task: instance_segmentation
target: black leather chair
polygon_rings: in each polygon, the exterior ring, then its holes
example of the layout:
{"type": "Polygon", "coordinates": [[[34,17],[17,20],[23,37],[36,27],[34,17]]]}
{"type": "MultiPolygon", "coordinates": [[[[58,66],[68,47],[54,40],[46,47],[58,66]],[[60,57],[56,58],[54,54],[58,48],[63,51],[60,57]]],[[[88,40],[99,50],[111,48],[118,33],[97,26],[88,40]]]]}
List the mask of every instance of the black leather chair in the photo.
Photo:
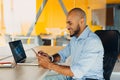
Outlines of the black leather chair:
{"type": "Polygon", "coordinates": [[[103,66],[104,71],[103,75],[105,80],[110,80],[110,77],[113,70],[115,64],[118,57],[119,51],[120,53],[119,47],[120,49],[119,44],[120,44],[119,39],[119,32],[116,30],[97,30],[95,33],[99,36],[103,44],[104,50],[103,66]]]}

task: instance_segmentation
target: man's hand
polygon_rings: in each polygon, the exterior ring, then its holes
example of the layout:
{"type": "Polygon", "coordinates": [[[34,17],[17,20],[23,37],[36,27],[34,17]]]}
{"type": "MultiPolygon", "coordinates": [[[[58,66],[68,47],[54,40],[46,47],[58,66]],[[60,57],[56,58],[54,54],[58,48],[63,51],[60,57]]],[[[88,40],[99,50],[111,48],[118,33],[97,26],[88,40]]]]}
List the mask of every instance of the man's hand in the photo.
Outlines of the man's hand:
{"type": "MultiPolygon", "coordinates": [[[[60,65],[56,64],[51,62],[50,56],[46,53],[41,51],[39,51],[38,54],[35,55],[37,56],[39,65],[46,69],[54,70],[55,71],[66,76],[70,76],[73,77],[73,74],[70,68],[70,66],[60,65]]],[[[56,61],[60,59],[59,55],[57,53],[55,56],[59,58],[56,58],[56,61]]],[[[55,55],[53,55],[53,56],[54,56],[55,55]]]]}
{"type": "Polygon", "coordinates": [[[50,56],[46,53],[42,51],[40,51],[39,50],[38,55],[46,56],[44,57],[48,57],[50,56]]]}
{"type": "Polygon", "coordinates": [[[49,64],[51,63],[50,56],[46,53],[42,51],[39,51],[37,55],[39,65],[43,67],[44,68],[49,69],[49,64]]]}

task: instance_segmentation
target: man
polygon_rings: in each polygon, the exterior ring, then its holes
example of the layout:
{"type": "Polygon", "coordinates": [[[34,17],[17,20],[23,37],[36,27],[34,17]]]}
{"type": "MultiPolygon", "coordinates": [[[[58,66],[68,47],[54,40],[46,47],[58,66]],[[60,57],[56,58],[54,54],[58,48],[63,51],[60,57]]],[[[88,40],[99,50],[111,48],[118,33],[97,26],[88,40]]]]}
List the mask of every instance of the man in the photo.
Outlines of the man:
{"type": "MultiPolygon", "coordinates": [[[[102,80],[103,78],[103,56],[104,52],[103,47],[101,41],[97,35],[95,33],[91,32],[89,28],[86,24],[86,15],[84,11],[82,9],[78,8],[74,8],[68,13],[67,20],[67,29],[69,30],[70,34],[71,38],[72,36],[70,43],[62,50],[56,54],[51,57],[50,57],[45,53],[41,51],[39,51],[37,57],[38,57],[38,61],[41,67],[48,69],[53,70],[67,77],[63,78],[66,80],[102,80]],[[64,65],[60,65],[55,62],[65,62],[65,61],[70,55],[71,57],[71,61],[69,66],[64,65]],[[54,61],[51,61],[52,60],[54,61]]],[[[58,79],[61,80],[63,79],[58,79]]]]}

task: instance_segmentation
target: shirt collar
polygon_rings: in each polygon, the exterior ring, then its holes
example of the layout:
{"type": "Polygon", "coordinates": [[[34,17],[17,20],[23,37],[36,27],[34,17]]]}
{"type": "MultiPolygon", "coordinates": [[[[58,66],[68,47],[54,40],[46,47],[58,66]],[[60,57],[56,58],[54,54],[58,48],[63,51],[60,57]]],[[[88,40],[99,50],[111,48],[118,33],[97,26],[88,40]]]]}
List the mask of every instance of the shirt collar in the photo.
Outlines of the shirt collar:
{"type": "Polygon", "coordinates": [[[78,38],[76,38],[76,40],[83,39],[87,38],[89,35],[90,30],[88,26],[87,26],[84,31],[80,34],[78,38]]]}

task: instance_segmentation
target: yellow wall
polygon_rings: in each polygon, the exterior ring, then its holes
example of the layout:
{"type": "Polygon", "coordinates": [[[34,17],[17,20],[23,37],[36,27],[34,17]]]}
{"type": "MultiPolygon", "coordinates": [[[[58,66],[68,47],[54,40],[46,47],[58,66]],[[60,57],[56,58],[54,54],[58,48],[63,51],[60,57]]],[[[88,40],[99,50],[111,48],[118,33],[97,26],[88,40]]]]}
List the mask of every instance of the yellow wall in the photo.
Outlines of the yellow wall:
{"type": "MultiPolygon", "coordinates": [[[[47,33],[46,32],[45,28],[57,28],[55,27],[62,29],[64,29],[66,26],[66,16],[63,11],[59,3],[59,0],[48,0],[48,1],[40,17],[39,18],[39,19],[36,25],[36,29],[35,29],[37,34],[43,33],[47,33]]],[[[94,32],[97,29],[103,29],[99,26],[92,26],[91,23],[91,13],[92,9],[103,8],[105,8],[106,3],[105,0],[95,0],[97,1],[93,0],[62,0],[67,10],[68,11],[73,8],[75,7],[79,7],[83,9],[86,12],[87,16],[87,23],[94,32]]],[[[40,6],[43,1],[44,0],[36,0],[37,7],[36,5],[37,10],[37,12],[40,6]]]]}
{"type": "MultiPolygon", "coordinates": [[[[52,27],[57,28],[55,27],[61,28],[61,29],[65,27],[65,18],[66,20],[65,16],[66,17],[63,11],[62,12],[62,8],[61,8],[59,3],[58,0],[48,0],[47,4],[46,5],[43,10],[43,11],[40,16],[36,26],[36,30],[37,34],[42,33],[46,33],[45,27],[46,28],[54,28],[52,27]]],[[[41,3],[40,0],[36,0],[38,1],[37,4],[37,12],[39,8],[41,3]]]]}
{"type": "MultiPolygon", "coordinates": [[[[92,31],[94,31],[99,30],[104,28],[102,27],[106,25],[100,26],[102,25],[92,25],[92,11],[95,9],[106,9],[106,1],[104,0],[88,0],[88,7],[89,7],[87,15],[88,15],[88,24],[89,24],[92,31]]],[[[102,16],[106,16],[106,12],[100,12],[104,15],[102,16]]],[[[107,18],[103,17],[104,21],[106,21],[106,19],[107,18]]]]}
{"type": "Polygon", "coordinates": [[[107,4],[120,4],[120,0],[106,0],[107,4]]]}

